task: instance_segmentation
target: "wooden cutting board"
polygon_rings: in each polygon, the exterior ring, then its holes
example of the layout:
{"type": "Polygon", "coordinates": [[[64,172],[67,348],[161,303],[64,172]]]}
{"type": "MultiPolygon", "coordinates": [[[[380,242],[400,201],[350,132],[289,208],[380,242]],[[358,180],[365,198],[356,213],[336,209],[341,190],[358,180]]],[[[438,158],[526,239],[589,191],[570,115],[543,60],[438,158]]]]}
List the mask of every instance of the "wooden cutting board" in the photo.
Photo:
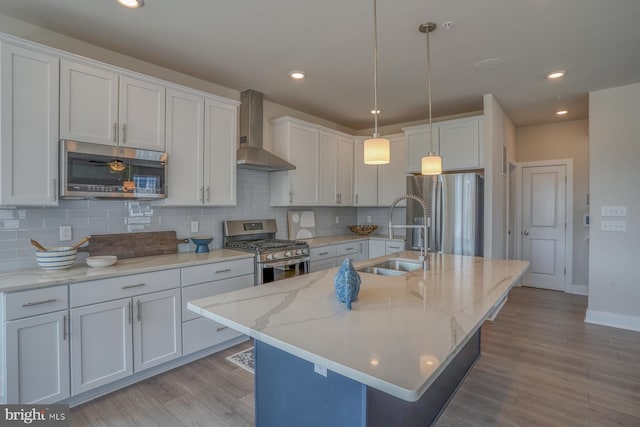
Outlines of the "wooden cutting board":
{"type": "Polygon", "coordinates": [[[163,231],[159,232],[148,232],[128,233],[97,235],[91,235],[89,245],[81,248],[78,250],[90,252],[90,256],[110,255],[114,255],[121,259],[168,254],[173,254],[178,252],[178,244],[183,243],[188,243],[189,239],[176,239],[176,231],[163,231]]]}

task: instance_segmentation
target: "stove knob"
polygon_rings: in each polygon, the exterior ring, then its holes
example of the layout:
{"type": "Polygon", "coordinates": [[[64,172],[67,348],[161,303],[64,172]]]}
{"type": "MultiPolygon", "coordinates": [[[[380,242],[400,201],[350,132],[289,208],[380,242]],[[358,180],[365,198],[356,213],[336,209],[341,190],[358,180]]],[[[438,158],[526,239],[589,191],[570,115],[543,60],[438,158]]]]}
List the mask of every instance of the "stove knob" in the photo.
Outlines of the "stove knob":
{"type": "Polygon", "coordinates": [[[292,255],[291,251],[286,251],[285,253],[284,251],[284,256],[287,257],[291,257],[292,255]]]}
{"type": "Polygon", "coordinates": [[[278,258],[278,253],[275,253],[268,255],[268,259],[274,260],[278,258]]]}
{"type": "Polygon", "coordinates": [[[271,260],[273,258],[272,254],[268,254],[265,256],[266,260],[271,260]]]}
{"type": "Polygon", "coordinates": [[[302,255],[302,253],[303,253],[301,249],[299,249],[295,251],[295,254],[298,255],[302,255]]]}

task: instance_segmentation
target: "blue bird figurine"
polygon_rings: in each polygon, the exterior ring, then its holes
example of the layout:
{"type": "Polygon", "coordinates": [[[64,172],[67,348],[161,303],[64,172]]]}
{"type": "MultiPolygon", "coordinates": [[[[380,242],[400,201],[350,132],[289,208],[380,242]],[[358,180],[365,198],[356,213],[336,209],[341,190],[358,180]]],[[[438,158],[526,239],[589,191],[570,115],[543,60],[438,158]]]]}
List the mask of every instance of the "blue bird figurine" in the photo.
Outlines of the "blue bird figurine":
{"type": "Polygon", "coordinates": [[[339,301],[346,303],[347,309],[351,311],[351,303],[357,299],[360,288],[361,278],[353,266],[349,258],[345,258],[340,268],[334,277],[334,285],[336,294],[339,301]]]}

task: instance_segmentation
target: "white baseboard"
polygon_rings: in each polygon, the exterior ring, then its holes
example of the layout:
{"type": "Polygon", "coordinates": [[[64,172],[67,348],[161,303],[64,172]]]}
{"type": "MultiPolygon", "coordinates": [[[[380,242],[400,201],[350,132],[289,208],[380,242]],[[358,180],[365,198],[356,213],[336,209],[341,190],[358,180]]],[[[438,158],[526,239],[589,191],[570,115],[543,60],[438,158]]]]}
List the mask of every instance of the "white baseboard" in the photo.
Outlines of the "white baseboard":
{"type": "Polygon", "coordinates": [[[635,316],[623,315],[608,312],[598,311],[587,309],[585,318],[585,322],[595,324],[601,325],[636,331],[640,331],[640,317],[635,316]]]}
{"type": "Polygon", "coordinates": [[[589,290],[588,285],[583,285],[573,284],[566,292],[568,293],[580,295],[588,296],[589,292],[589,290]]]}

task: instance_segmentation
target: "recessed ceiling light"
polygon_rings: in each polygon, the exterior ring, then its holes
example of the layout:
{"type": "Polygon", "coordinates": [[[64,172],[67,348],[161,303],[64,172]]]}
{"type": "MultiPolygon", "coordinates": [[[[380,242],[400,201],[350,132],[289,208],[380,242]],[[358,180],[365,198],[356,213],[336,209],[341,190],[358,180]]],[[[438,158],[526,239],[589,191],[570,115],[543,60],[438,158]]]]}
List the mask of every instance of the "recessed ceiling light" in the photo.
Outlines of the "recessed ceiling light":
{"type": "Polygon", "coordinates": [[[143,6],[144,6],[144,1],[142,0],[117,0],[119,4],[120,4],[128,8],[139,8],[143,6]]]}
{"type": "Polygon", "coordinates": [[[306,74],[305,72],[301,71],[291,71],[289,74],[291,78],[298,80],[305,78],[306,74]]]}
{"type": "Polygon", "coordinates": [[[564,70],[557,70],[555,71],[550,72],[546,74],[545,73],[545,78],[550,79],[557,79],[565,76],[566,75],[566,71],[564,70]]]}
{"type": "Polygon", "coordinates": [[[376,110],[375,109],[371,109],[370,112],[372,114],[380,114],[381,112],[381,110],[380,109],[376,110]]]}
{"type": "Polygon", "coordinates": [[[557,115],[564,115],[568,114],[568,110],[559,110],[561,111],[557,111],[556,114],[557,115]]]}

